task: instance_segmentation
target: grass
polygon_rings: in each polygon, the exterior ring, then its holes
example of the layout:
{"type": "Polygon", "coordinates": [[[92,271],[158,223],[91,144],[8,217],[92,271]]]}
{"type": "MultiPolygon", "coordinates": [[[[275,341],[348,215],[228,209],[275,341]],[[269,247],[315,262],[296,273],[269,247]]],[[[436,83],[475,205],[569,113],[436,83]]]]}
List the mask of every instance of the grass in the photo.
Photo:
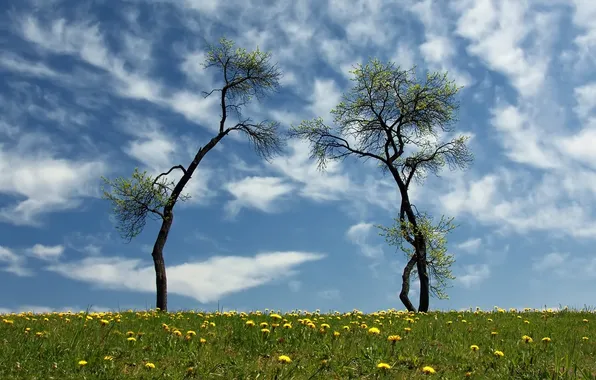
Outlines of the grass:
{"type": "Polygon", "coordinates": [[[596,319],[593,311],[566,311],[510,310],[494,309],[494,311],[440,312],[412,314],[391,310],[368,314],[358,312],[325,314],[300,312],[277,314],[269,311],[245,313],[227,312],[191,312],[163,313],[155,310],[102,313],[53,313],[43,314],[23,313],[0,316],[0,379],[238,379],[421,379],[426,377],[441,379],[596,379],[596,319]]]}

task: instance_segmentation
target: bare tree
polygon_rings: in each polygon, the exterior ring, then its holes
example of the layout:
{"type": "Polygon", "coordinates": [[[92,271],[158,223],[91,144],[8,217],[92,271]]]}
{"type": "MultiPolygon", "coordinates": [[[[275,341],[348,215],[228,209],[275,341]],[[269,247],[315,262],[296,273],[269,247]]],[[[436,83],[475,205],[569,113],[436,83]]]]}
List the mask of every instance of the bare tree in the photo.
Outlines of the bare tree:
{"type": "Polygon", "coordinates": [[[104,198],[110,201],[118,223],[117,227],[123,238],[129,241],[138,235],[143,229],[148,215],[161,221],[161,226],[152,250],[152,254],[156,275],[156,307],[163,311],[167,311],[167,280],[163,251],[173,222],[174,208],[177,202],[189,198],[182,192],[195,171],[207,153],[213,149],[225,136],[232,132],[244,133],[255,149],[256,153],[267,160],[280,151],[283,145],[282,140],[278,134],[279,123],[266,120],[256,123],[242,116],[242,107],[255,97],[259,98],[277,89],[282,75],[275,64],[270,63],[271,54],[258,50],[248,52],[244,49],[234,47],[232,40],[221,38],[218,45],[210,46],[204,65],[204,69],[215,68],[221,71],[224,86],[204,93],[205,97],[218,93],[220,98],[221,114],[218,133],[206,144],[198,150],[194,158],[187,166],[177,165],[153,178],[145,172],[141,173],[136,168],[131,178],[103,179],[105,183],[111,187],[111,191],[104,191],[104,198]],[[166,176],[176,170],[183,172],[181,178],[176,181],[167,181],[166,176]],[[226,122],[231,114],[236,116],[238,122],[231,126],[227,126],[226,122]]]}
{"type": "MultiPolygon", "coordinates": [[[[352,70],[354,86],[342,96],[342,100],[331,112],[334,116],[334,126],[330,127],[320,118],[303,122],[297,126],[292,126],[290,136],[304,139],[311,144],[311,157],[318,160],[319,168],[324,170],[327,161],[353,156],[360,158],[377,160],[383,170],[390,173],[397,185],[401,198],[399,217],[403,237],[413,248],[416,253],[409,266],[416,265],[420,286],[419,311],[427,311],[429,307],[429,279],[427,271],[427,238],[419,227],[419,222],[408,193],[413,179],[422,183],[429,173],[437,174],[447,165],[451,169],[467,167],[473,158],[466,145],[468,137],[462,135],[444,141],[452,131],[459,105],[455,98],[460,88],[447,78],[447,73],[427,73],[425,80],[417,80],[414,69],[402,70],[391,63],[385,63],[373,58],[367,64],[357,66],[352,70]]],[[[406,293],[402,293],[400,299],[409,310],[415,310],[406,293]]]]}

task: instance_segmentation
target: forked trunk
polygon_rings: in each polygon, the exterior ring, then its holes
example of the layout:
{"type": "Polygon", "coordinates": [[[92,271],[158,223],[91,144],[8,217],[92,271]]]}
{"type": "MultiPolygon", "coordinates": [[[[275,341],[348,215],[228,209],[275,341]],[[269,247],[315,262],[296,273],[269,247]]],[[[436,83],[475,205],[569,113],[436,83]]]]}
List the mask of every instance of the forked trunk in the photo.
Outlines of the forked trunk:
{"type": "Polygon", "coordinates": [[[413,255],[408,262],[405,267],[402,276],[402,286],[399,297],[402,302],[407,309],[407,310],[412,312],[416,312],[416,309],[413,305],[409,298],[410,280],[411,272],[415,265],[417,260],[416,255],[413,255]]]}
{"type": "Polygon", "coordinates": [[[173,220],[173,214],[170,210],[162,221],[162,224],[153,248],[152,255],[156,276],[156,308],[158,308],[162,311],[167,311],[167,280],[165,263],[163,253],[164,248],[173,220]]]}

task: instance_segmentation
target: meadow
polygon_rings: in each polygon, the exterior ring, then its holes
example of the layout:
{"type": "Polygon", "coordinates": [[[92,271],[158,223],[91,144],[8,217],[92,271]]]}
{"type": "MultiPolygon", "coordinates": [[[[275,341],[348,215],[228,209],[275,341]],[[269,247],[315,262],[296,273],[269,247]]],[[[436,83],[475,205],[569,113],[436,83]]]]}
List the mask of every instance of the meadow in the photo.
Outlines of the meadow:
{"type": "Polygon", "coordinates": [[[596,314],[592,311],[512,309],[496,309],[488,311],[479,310],[419,313],[390,310],[367,314],[355,310],[348,313],[328,313],[296,311],[284,313],[269,310],[249,312],[213,312],[185,311],[165,313],[156,310],[95,313],[81,312],[0,314],[0,379],[345,379],[547,379],[596,379],[596,314]]]}

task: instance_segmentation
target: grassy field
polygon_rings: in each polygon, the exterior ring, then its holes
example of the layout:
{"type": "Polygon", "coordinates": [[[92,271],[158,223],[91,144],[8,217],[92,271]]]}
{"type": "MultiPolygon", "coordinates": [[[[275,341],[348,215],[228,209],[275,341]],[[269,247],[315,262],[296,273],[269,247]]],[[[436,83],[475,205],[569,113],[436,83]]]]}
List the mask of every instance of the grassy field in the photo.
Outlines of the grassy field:
{"type": "Polygon", "coordinates": [[[321,314],[298,311],[282,314],[267,310],[248,313],[226,312],[192,312],[162,313],[154,310],[104,313],[53,313],[43,314],[23,313],[0,316],[0,379],[119,379],[123,378],[158,379],[420,379],[425,377],[448,379],[523,379],[568,378],[596,379],[596,320],[594,312],[518,310],[496,309],[492,311],[438,312],[413,314],[391,310],[368,314],[358,312],[321,314]]]}

